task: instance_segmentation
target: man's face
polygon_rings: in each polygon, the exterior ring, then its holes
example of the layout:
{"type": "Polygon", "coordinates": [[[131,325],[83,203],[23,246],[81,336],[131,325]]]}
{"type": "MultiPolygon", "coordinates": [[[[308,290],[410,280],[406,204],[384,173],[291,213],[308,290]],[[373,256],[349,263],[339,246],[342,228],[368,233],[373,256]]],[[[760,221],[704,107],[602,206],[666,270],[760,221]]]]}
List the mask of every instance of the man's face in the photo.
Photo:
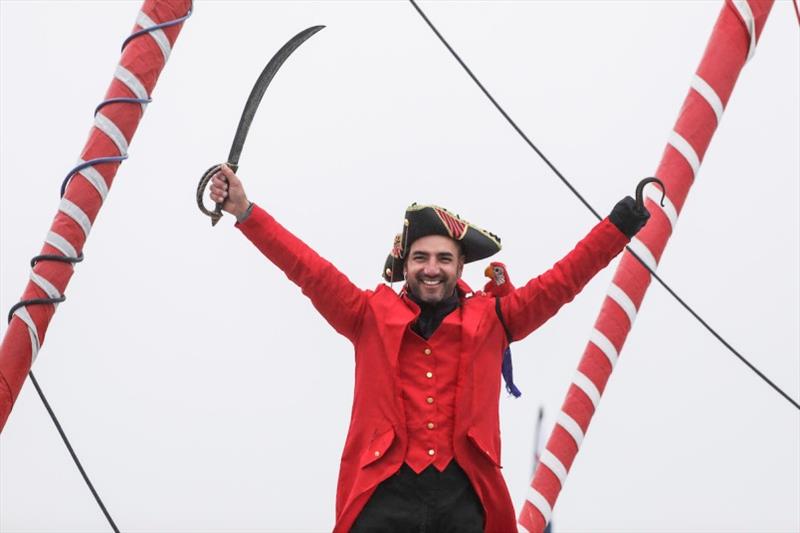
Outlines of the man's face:
{"type": "Polygon", "coordinates": [[[430,304],[434,304],[452,295],[463,270],[464,258],[456,241],[447,237],[435,235],[418,238],[411,246],[405,262],[405,273],[406,281],[411,292],[423,301],[430,304]]]}

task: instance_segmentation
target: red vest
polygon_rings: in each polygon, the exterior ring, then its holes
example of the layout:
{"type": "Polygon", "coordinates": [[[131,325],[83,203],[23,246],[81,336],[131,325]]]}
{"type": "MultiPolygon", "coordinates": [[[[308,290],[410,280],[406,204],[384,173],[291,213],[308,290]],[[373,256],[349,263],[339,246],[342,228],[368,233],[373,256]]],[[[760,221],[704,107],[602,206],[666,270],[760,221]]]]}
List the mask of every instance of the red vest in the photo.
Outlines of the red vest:
{"type": "Polygon", "coordinates": [[[458,307],[444,319],[427,341],[410,329],[406,330],[399,356],[399,372],[409,443],[405,461],[417,474],[432,464],[440,471],[444,470],[454,456],[452,447],[455,398],[461,336],[461,311],[458,307]]]}
{"type": "MultiPolygon", "coordinates": [[[[350,426],[342,455],[337,489],[335,533],[347,532],[379,483],[397,471],[408,455],[411,440],[418,437],[409,435],[399,360],[413,345],[406,338],[409,324],[415,319],[419,309],[397,295],[389,286],[381,285],[374,291],[364,291],[354,285],[339,271],[256,206],[250,216],[237,227],[309,297],[315,307],[334,328],[353,343],[355,351],[355,389],[350,426]]],[[[460,342],[452,346],[457,365],[453,394],[452,455],[465,472],[483,505],[486,519],[485,531],[489,533],[512,533],[517,531],[515,511],[500,470],[499,400],[502,353],[509,341],[496,313],[494,298],[479,293],[473,297],[462,299],[460,309],[460,342]]],[[[606,218],[601,222],[566,256],[551,269],[499,300],[500,307],[512,339],[521,340],[551,317],[565,303],[570,301],[592,277],[623,249],[628,239],[606,218]]]]}

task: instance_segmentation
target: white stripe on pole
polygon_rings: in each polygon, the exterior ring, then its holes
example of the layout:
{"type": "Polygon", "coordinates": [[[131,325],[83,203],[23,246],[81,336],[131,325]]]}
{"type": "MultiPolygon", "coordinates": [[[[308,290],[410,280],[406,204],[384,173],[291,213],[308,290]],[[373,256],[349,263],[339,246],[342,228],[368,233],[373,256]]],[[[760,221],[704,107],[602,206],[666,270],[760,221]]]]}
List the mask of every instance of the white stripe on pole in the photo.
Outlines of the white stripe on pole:
{"type": "Polygon", "coordinates": [[[50,245],[59,250],[64,256],[72,258],[77,258],[77,252],[70,242],[56,232],[51,231],[47,234],[45,242],[50,245]]]}
{"type": "Polygon", "coordinates": [[[646,186],[645,191],[646,197],[650,198],[665,215],[669,221],[673,232],[674,232],[678,218],[678,214],[674,205],[671,201],[668,195],[664,195],[664,206],[660,205],[662,197],[662,190],[651,183],[646,186]]]}
{"type": "Polygon", "coordinates": [[[40,346],[36,324],[35,324],[26,307],[19,307],[14,313],[14,315],[21,319],[26,325],[28,330],[31,343],[31,363],[33,363],[37,357],[40,346]]]}
{"type": "Polygon", "coordinates": [[[579,371],[577,371],[573,379],[573,383],[585,393],[592,403],[595,409],[596,409],[600,401],[601,394],[599,390],[589,377],[579,371]]]}
{"type": "Polygon", "coordinates": [[[632,326],[636,318],[638,312],[634,303],[626,293],[619,287],[612,282],[607,292],[608,297],[617,303],[621,307],[628,317],[631,326],[632,326]]]}
{"type": "Polygon", "coordinates": [[[122,156],[127,155],[128,147],[128,143],[123,134],[115,124],[101,113],[97,113],[95,116],[95,126],[113,141],[122,156]]]}
{"type": "MultiPolygon", "coordinates": [[[[129,88],[136,98],[143,99],[148,99],[149,97],[145,88],[141,83],[136,76],[126,69],[121,65],[118,65],[115,71],[114,77],[119,80],[129,88]]],[[[141,105],[143,113],[146,109],[146,104],[142,103],[141,105]]]]}
{"type": "Polygon", "coordinates": [[[692,173],[696,179],[697,177],[697,171],[700,170],[700,158],[694,150],[691,144],[677,132],[673,130],[669,137],[669,142],[683,157],[692,169],[692,173]]]}
{"type": "Polygon", "coordinates": [[[580,448],[584,437],[583,431],[575,420],[565,412],[561,411],[558,416],[557,423],[560,426],[570,435],[575,443],[577,448],[580,448]]]}
{"type": "Polygon", "coordinates": [[[61,294],[55,286],[49,281],[45,278],[39,275],[34,272],[31,272],[30,279],[40,288],[46,293],[48,297],[53,299],[60,298],[61,294]]]}
{"type": "Polygon", "coordinates": [[[694,178],[696,178],[701,164],[699,157],[694,149],[688,141],[675,131],[672,131],[667,142],[676,149],[685,159],[692,169],[694,178]]]}
{"type": "Polygon", "coordinates": [[[635,237],[630,241],[629,246],[644,262],[653,272],[657,269],[658,265],[654,255],[646,245],[642,241],[635,237]]]}
{"type": "Polygon", "coordinates": [[[732,3],[742,18],[745,26],[749,34],[750,40],[746,61],[749,61],[755,52],[756,46],[756,35],[755,20],[751,8],[746,0],[733,0],[732,3]]]}
{"type": "Polygon", "coordinates": [[[716,92],[703,78],[696,74],[695,75],[690,86],[706,100],[714,112],[717,118],[717,125],[721,121],[724,110],[723,104],[716,92]]]}
{"type": "MultiPolygon", "coordinates": [[[[157,29],[147,33],[154,40],[161,50],[165,62],[167,61],[171,52],[171,47],[168,39],[162,29],[157,29]]],[[[149,28],[157,25],[154,21],[147,16],[144,12],[139,12],[136,22],[142,29],[149,28]]]]}
{"type": "Polygon", "coordinates": [[[563,489],[568,472],[566,468],[560,460],[553,454],[549,450],[545,449],[541,455],[540,460],[541,463],[548,467],[559,480],[562,489],[563,489]]]}
{"type": "Polygon", "coordinates": [[[91,223],[89,218],[77,205],[65,198],[62,198],[59,206],[59,210],[67,215],[75,221],[82,229],[86,237],[88,237],[91,227],[91,223]]]}
{"type": "Polygon", "coordinates": [[[594,328],[590,334],[590,342],[594,344],[597,348],[601,350],[608,359],[611,365],[612,371],[618,358],[618,354],[616,349],[609,339],[601,332],[594,328]]]}
{"type": "Polygon", "coordinates": [[[527,494],[526,500],[537,508],[544,518],[545,524],[549,523],[552,515],[552,510],[549,503],[544,496],[532,487],[530,487],[527,494]]]}
{"type": "MultiPolygon", "coordinates": [[[[80,170],[78,174],[85,178],[98,192],[100,195],[103,202],[108,194],[108,186],[100,173],[96,169],[93,165],[80,170]]],[[[85,161],[79,158],[78,165],[85,163],[85,161]]]]}

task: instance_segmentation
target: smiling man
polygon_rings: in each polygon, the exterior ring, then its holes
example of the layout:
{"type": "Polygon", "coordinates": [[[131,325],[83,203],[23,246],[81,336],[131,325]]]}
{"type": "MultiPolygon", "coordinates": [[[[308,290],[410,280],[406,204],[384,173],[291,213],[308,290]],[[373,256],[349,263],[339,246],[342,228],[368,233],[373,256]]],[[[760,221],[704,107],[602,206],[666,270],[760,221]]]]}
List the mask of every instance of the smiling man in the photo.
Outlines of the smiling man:
{"type": "Polygon", "coordinates": [[[436,235],[430,235],[416,240],[412,245],[408,255],[408,260],[405,267],[405,275],[410,292],[427,304],[436,304],[448,296],[454,294],[455,286],[462,273],[464,262],[464,256],[461,249],[453,239],[436,235]]]}
{"type": "Polygon", "coordinates": [[[406,281],[399,294],[383,283],[374,290],[362,290],[259,207],[247,200],[240,180],[226,165],[212,180],[210,197],[237,218],[237,228],[297,285],[330,324],[353,343],[355,351],[355,391],[350,425],[342,456],[337,489],[335,532],[514,533],[517,529],[514,509],[500,469],[499,399],[502,355],[509,342],[521,340],[548,320],[621,251],[633,235],[644,225],[650,215],[627,196],[575,248],[546,272],[502,297],[473,292],[460,278],[465,264],[492,256],[500,250],[500,239],[438,206],[412,205],[406,211],[402,233],[396,237],[382,274],[388,282],[406,281]]]}

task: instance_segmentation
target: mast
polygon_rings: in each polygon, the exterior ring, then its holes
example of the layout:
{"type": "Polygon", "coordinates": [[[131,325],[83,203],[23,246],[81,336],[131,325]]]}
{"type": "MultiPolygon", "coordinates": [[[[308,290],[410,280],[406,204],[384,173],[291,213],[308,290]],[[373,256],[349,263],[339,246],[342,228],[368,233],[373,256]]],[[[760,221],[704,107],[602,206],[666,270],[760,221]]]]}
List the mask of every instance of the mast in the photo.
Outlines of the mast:
{"type": "Polygon", "coordinates": [[[185,20],[191,12],[191,0],[145,0],[137,16],[132,34],[124,41],[121,56],[103,102],[97,107],[89,137],[81,153],[78,164],[68,175],[62,187],[62,198],[40,253],[34,260],[31,275],[20,302],[12,308],[9,324],[0,346],[0,432],[3,429],[26,377],[44,341],[49,324],[72,276],[74,263],[83,259],[82,251],[96,217],[108,193],[120,164],[127,156],[128,149],[161,72],[164,67],[185,20]]]}
{"type": "MultiPolygon", "coordinates": [[[[726,0],[719,15],[689,91],[685,99],[655,175],[665,183],[667,195],[663,209],[658,203],[662,191],[651,187],[646,205],[652,216],[645,228],[631,241],[630,247],[654,272],[662,255],[743,66],[753,56],[757,42],[773,4],[773,0],[726,0]]],[[[550,519],[553,508],[582,442],[651,280],[650,272],[629,252],[625,250],[607,294],[541,460],[537,467],[526,499],[519,516],[520,529],[534,533],[542,533],[550,519]]]]}

